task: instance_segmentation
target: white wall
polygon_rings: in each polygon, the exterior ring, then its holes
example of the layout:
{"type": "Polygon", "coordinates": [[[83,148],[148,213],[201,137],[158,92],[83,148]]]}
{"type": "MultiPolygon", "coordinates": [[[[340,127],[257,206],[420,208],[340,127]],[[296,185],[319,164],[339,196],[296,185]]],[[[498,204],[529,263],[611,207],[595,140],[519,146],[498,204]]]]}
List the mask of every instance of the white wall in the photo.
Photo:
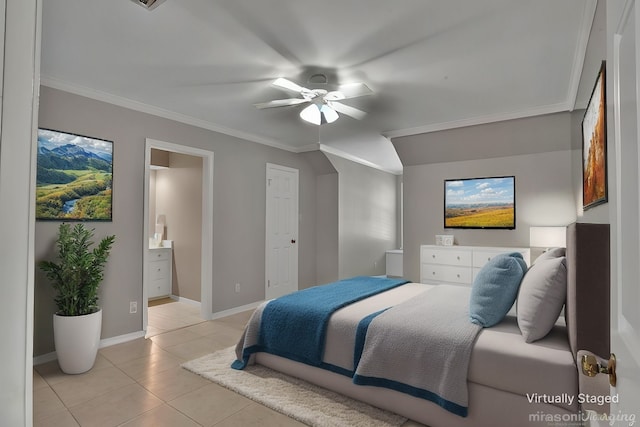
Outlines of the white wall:
{"type": "Polygon", "coordinates": [[[37,92],[33,89],[39,86],[39,46],[41,2],[36,0],[8,0],[0,2],[0,58],[3,59],[1,105],[2,109],[0,144],[0,235],[3,243],[0,247],[0,266],[2,295],[5,302],[0,313],[0,426],[29,426],[32,422],[32,355],[34,271],[33,241],[34,235],[34,196],[35,170],[33,160],[36,136],[33,131],[37,120],[37,92]]]}

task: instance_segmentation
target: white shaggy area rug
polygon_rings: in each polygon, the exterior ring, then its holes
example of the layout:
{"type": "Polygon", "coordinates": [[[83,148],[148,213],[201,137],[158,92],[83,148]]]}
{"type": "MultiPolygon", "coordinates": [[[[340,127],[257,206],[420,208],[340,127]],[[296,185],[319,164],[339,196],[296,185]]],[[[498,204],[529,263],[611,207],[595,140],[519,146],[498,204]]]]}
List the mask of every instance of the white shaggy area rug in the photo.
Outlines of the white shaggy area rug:
{"type": "Polygon", "coordinates": [[[310,426],[324,427],[329,426],[360,427],[400,427],[408,419],[327,390],[259,365],[252,365],[239,372],[229,367],[235,359],[234,347],[231,347],[185,363],[182,367],[253,400],[310,426]]]}

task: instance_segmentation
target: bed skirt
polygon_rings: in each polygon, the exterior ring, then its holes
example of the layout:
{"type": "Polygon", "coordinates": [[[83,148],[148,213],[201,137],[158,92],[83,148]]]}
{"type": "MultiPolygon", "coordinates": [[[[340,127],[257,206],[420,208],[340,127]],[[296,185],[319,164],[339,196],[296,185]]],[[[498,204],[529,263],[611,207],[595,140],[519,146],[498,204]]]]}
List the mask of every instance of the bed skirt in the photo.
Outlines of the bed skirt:
{"type": "Polygon", "coordinates": [[[383,409],[388,410],[431,427],[467,427],[488,426],[501,427],[524,426],[548,426],[556,421],[568,422],[579,419],[578,414],[551,404],[530,402],[526,396],[500,390],[472,382],[468,383],[470,405],[467,418],[460,417],[445,410],[432,402],[388,389],[353,384],[351,378],[270,354],[261,352],[256,354],[256,363],[298,378],[383,409]]]}

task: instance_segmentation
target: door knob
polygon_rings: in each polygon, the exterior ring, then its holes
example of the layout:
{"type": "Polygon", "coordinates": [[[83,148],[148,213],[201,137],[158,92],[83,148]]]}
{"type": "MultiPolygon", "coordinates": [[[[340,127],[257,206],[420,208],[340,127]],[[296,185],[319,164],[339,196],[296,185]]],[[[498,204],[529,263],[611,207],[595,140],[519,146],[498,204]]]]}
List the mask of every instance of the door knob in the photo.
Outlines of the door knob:
{"type": "Polygon", "coordinates": [[[291,241],[292,244],[295,244],[296,242],[295,238],[294,240],[293,238],[291,241]]]}
{"type": "Polygon", "coordinates": [[[608,374],[610,384],[615,387],[617,382],[616,371],[616,359],[615,354],[612,353],[608,361],[607,365],[600,364],[595,356],[591,354],[583,354],[581,362],[581,369],[583,374],[590,377],[593,377],[600,373],[608,374]]]}

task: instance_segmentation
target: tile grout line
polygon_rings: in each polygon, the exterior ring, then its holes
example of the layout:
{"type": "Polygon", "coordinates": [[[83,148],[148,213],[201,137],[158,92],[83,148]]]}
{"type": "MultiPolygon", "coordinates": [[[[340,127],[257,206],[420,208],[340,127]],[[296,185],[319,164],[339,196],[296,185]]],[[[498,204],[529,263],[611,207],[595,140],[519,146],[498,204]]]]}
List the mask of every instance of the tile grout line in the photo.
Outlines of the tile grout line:
{"type": "MultiPolygon", "coordinates": [[[[120,423],[119,425],[125,424],[151,411],[164,405],[176,411],[190,420],[199,426],[203,426],[187,414],[172,405],[170,402],[175,400],[187,394],[208,386],[208,384],[204,384],[196,389],[186,392],[174,397],[169,401],[162,398],[151,391],[140,382],[148,377],[145,377],[138,380],[123,370],[120,365],[144,359],[149,358],[154,351],[153,346],[179,360],[178,369],[182,369],[181,364],[185,362],[184,358],[167,350],[166,348],[156,343],[149,337],[143,337],[145,341],[150,341],[151,346],[147,355],[116,363],[114,360],[101,352],[98,353],[110,365],[98,368],[97,370],[105,369],[109,367],[113,367],[127,378],[133,382],[133,383],[107,391],[91,399],[96,399],[125,387],[135,384],[160,401],[161,405],[142,412],[120,423]]],[[[63,409],[42,419],[43,422],[52,417],[66,411],[77,424],[81,426],[80,422],[47,379],[34,367],[34,371],[43,379],[46,386],[60,403],[64,409],[63,409]]],[[[209,323],[237,330],[239,334],[243,331],[232,322],[219,322],[215,320],[208,321],[203,320],[196,323],[161,332],[153,336],[158,336],[172,332],[182,330],[202,324],[209,323]]],[[[212,333],[203,335],[193,332],[199,337],[167,347],[174,347],[186,344],[186,343],[215,335],[217,331],[213,331],[212,333]]],[[[247,405],[220,421],[216,422],[217,424],[233,416],[249,407],[254,402],[248,402],[247,405]]],[[[72,377],[62,379],[56,384],[64,382],[72,377]]],[[[73,406],[83,405],[84,401],[73,406]]],[[[244,319],[242,323],[247,323],[244,319]]]]}

